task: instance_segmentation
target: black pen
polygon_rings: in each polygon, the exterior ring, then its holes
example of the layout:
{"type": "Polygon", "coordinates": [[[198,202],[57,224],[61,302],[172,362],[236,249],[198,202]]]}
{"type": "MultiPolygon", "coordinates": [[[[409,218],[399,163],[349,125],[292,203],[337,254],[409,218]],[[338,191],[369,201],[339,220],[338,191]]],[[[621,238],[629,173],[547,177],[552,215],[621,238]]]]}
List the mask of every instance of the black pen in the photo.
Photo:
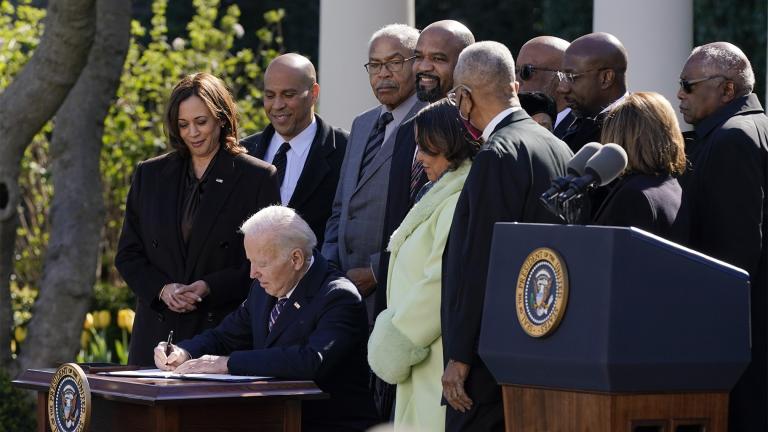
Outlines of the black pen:
{"type": "Polygon", "coordinates": [[[167,343],[165,349],[165,355],[168,356],[171,354],[172,350],[172,346],[173,330],[171,330],[168,336],[167,343]]]}

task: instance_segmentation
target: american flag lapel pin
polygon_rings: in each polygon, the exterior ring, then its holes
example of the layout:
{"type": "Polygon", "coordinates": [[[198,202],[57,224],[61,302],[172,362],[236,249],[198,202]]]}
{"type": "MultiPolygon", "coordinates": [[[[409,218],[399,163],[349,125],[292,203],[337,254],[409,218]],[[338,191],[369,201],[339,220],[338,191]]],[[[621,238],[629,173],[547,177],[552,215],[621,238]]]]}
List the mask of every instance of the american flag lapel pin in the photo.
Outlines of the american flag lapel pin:
{"type": "Polygon", "coordinates": [[[301,308],[301,306],[298,302],[294,302],[293,306],[297,309],[297,310],[301,308]]]}
{"type": "Polygon", "coordinates": [[[215,179],[217,183],[223,183],[223,179],[219,178],[217,178],[215,179]]]}

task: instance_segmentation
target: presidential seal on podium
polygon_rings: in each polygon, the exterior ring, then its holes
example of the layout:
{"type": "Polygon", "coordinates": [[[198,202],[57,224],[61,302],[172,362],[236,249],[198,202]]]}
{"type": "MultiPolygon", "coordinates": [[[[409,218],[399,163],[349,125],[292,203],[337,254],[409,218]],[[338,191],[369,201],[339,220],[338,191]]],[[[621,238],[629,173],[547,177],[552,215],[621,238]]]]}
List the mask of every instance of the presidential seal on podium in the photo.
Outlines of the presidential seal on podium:
{"type": "Polygon", "coordinates": [[[91,393],[85,373],[81,367],[74,363],[65,363],[57,369],[51,381],[48,394],[48,418],[51,429],[55,432],[80,432],[87,431],[90,423],[91,399],[91,393]]]}
{"type": "Polygon", "coordinates": [[[518,319],[524,331],[532,337],[542,337],[548,335],[556,329],[564,314],[568,298],[568,284],[567,269],[563,260],[557,252],[549,248],[538,248],[529,254],[521,267],[516,286],[516,307],[518,319]]]}

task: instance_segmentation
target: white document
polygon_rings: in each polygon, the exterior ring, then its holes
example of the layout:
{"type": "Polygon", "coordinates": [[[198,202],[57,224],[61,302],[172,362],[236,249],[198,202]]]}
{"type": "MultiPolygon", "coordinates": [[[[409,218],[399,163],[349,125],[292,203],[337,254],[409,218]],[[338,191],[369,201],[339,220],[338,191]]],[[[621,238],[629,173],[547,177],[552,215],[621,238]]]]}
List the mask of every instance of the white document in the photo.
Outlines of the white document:
{"type": "Polygon", "coordinates": [[[242,382],[259,381],[274,378],[263,376],[244,376],[224,374],[204,374],[200,373],[184,374],[178,374],[172,371],[166,371],[159,369],[139,369],[141,370],[105,372],[101,372],[98,374],[103,375],[123,377],[144,378],[159,378],[172,379],[195,380],[220,381],[229,382],[242,382]]]}

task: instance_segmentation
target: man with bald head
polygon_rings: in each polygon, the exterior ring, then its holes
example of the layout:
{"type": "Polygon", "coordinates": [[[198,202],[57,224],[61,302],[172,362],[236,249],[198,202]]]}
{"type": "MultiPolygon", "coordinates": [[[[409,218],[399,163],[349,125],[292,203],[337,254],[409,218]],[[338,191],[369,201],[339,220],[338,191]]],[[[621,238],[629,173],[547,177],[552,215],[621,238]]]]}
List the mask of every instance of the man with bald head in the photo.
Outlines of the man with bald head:
{"type": "Polygon", "coordinates": [[[341,129],[334,128],[314,113],[314,106],[319,95],[320,87],[316,80],[316,70],[308,58],[292,53],[277,57],[267,67],[264,78],[264,109],[271,123],[262,131],[241,141],[251,155],[271,163],[277,168],[282,204],[295,209],[310,226],[320,242],[323,238],[326,224],[331,212],[331,208],[349,135],[341,129]]]}
{"type": "Polygon", "coordinates": [[[498,42],[485,41],[471,45],[460,54],[454,74],[454,86],[447,99],[459,109],[459,115],[482,131],[485,144],[476,156],[458,201],[443,259],[441,325],[446,366],[442,379],[444,396],[448,404],[446,422],[446,430],[504,430],[501,390],[477,352],[493,230],[495,222],[558,223],[558,219],[539,204],[538,198],[549,186],[552,179],[564,175],[572,153],[565,144],[535,122],[522,110],[518,100],[514,61],[508,49],[498,42]]]}
{"type": "Polygon", "coordinates": [[[521,47],[517,59],[516,77],[520,92],[542,92],[555,100],[558,114],[553,125],[556,129],[563,121],[566,123],[565,128],[573,122],[573,115],[569,116],[570,110],[567,105],[563,95],[557,92],[559,81],[557,73],[560,69],[565,52],[569,45],[568,41],[552,36],[538,36],[528,41],[521,47]]]}
{"type": "MultiPolygon", "coordinates": [[[[444,98],[453,85],[453,71],[461,51],[474,42],[474,36],[464,24],[451,20],[442,20],[431,24],[424,28],[420,34],[415,48],[413,68],[417,98],[424,103],[433,102],[444,98]]],[[[384,226],[382,248],[382,265],[377,277],[380,286],[386,286],[389,254],[386,250],[389,238],[401,223],[415,202],[415,197],[427,179],[420,162],[416,158],[416,142],[414,136],[413,120],[402,125],[397,135],[390,171],[390,181],[384,226]]],[[[386,308],[386,293],[382,290],[376,294],[376,314],[386,308]]]]}
{"type": "Polygon", "coordinates": [[[768,217],[766,197],[768,190],[768,120],[756,95],[752,93],[755,80],[750,62],[739,48],[727,42],[716,42],[694,48],[680,75],[680,110],[686,122],[694,126],[696,137],[695,145],[686,149],[692,166],[682,178],[683,190],[691,211],[690,247],[749,271],[751,281],[752,362],[731,393],[729,413],[730,431],[768,430],[766,380],[766,309],[768,234],[768,217]]]}
{"type": "Polygon", "coordinates": [[[574,40],[566,50],[563,58],[557,91],[561,94],[577,119],[559,136],[568,144],[572,151],[576,152],[587,143],[595,141],[599,142],[603,119],[612,105],[627,94],[626,76],[627,64],[627,53],[621,42],[613,35],[606,33],[591,33],[574,40]]]}

